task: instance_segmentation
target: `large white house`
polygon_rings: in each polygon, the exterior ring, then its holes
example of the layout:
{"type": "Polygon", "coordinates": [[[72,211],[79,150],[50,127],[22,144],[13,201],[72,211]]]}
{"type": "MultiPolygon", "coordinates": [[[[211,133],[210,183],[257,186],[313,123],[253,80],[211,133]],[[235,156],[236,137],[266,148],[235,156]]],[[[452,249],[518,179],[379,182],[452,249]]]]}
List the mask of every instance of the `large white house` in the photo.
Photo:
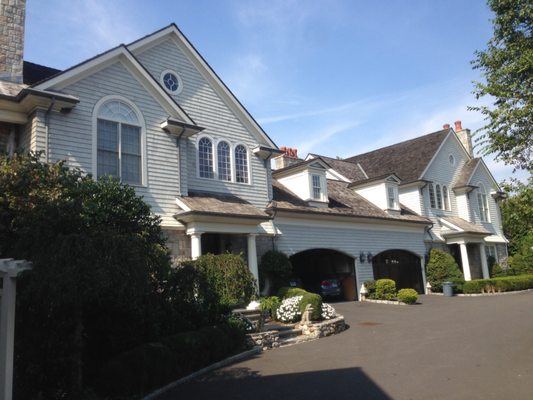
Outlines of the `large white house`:
{"type": "Polygon", "coordinates": [[[413,287],[422,292],[425,288],[424,265],[430,248],[447,248],[461,264],[466,279],[487,276],[486,254],[498,258],[506,255],[506,241],[502,234],[497,200],[503,195],[483,161],[472,157],[469,131],[456,124],[455,131],[450,128],[342,161],[313,154],[301,161],[293,151],[280,150],[174,24],[126,45],[121,45],[63,71],[23,61],[24,0],[1,10],[11,30],[1,38],[0,77],[0,150],[12,153],[16,148],[44,152],[47,163],[65,159],[69,166],[80,168],[96,178],[109,174],[134,187],[161,219],[174,261],[207,253],[244,252],[251,271],[257,276],[258,259],[268,249],[277,249],[291,255],[296,271],[305,282],[327,275],[341,276],[347,298],[357,298],[357,289],[363,281],[381,277],[393,277],[400,287],[413,287]],[[271,171],[273,157],[279,167],[271,171]]]}

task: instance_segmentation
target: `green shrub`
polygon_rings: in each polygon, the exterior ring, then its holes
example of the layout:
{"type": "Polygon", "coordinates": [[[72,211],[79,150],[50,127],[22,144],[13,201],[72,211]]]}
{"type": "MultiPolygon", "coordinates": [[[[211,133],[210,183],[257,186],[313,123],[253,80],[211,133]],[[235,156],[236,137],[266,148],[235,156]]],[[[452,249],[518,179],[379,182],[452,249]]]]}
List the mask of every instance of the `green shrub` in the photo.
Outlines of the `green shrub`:
{"type": "Polygon", "coordinates": [[[418,298],[418,294],[417,291],[413,289],[408,288],[406,289],[401,289],[399,290],[397,295],[398,301],[408,304],[415,304],[418,298]]]}
{"type": "Polygon", "coordinates": [[[302,314],[309,303],[313,309],[311,316],[311,320],[315,321],[317,320],[321,320],[322,310],[322,299],[320,295],[312,293],[305,293],[302,298],[299,304],[300,311],[302,314]]]}
{"type": "Polygon", "coordinates": [[[376,281],[376,298],[382,300],[390,300],[396,298],[396,284],[393,280],[389,279],[380,279],[376,281]]]}
{"type": "Polygon", "coordinates": [[[270,313],[270,317],[274,319],[275,319],[276,315],[276,312],[281,303],[281,299],[279,297],[275,296],[270,296],[272,297],[261,298],[260,301],[260,309],[263,311],[267,311],[270,313]]]}
{"type": "Polygon", "coordinates": [[[513,275],[533,274],[533,233],[530,233],[521,239],[519,243],[519,249],[513,256],[509,258],[510,267],[513,275]]]}
{"type": "Polygon", "coordinates": [[[292,265],[286,254],[282,252],[272,250],[267,252],[261,257],[261,261],[259,267],[259,276],[262,288],[266,279],[269,279],[271,283],[270,290],[271,293],[276,293],[282,286],[287,284],[290,277],[293,271],[292,265]]]}
{"type": "Polygon", "coordinates": [[[495,263],[492,268],[491,274],[489,275],[493,278],[496,277],[500,277],[507,276],[507,274],[498,263],[495,263]]]}
{"type": "Polygon", "coordinates": [[[468,281],[464,283],[464,293],[470,294],[474,293],[491,292],[500,292],[524,290],[533,288],[533,275],[522,275],[520,276],[514,276],[498,277],[490,279],[484,279],[468,281]]]}
{"type": "Polygon", "coordinates": [[[376,299],[376,282],[375,280],[372,280],[364,282],[364,284],[367,290],[367,298],[372,299],[376,299]]]}
{"type": "Polygon", "coordinates": [[[442,283],[446,281],[452,281],[457,287],[461,286],[464,279],[463,275],[453,257],[449,254],[443,251],[436,249],[432,249],[430,253],[430,259],[426,267],[426,276],[432,287],[432,291],[437,292],[442,292],[442,283]]]}
{"type": "Polygon", "coordinates": [[[155,389],[206,366],[236,353],[244,348],[245,342],[245,335],[241,328],[227,324],[222,324],[214,327],[205,327],[197,331],[185,332],[164,338],[156,343],[144,344],[117,356],[106,363],[100,370],[96,380],[98,393],[107,396],[138,396],[146,394],[155,389]]]}
{"type": "Polygon", "coordinates": [[[292,297],[297,296],[301,296],[309,292],[301,288],[285,287],[283,287],[279,289],[277,293],[277,297],[281,299],[281,300],[292,297]]]}
{"type": "Polygon", "coordinates": [[[256,293],[256,283],[254,278],[244,261],[241,255],[228,253],[219,255],[207,254],[201,256],[195,260],[184,261],[182,265],[191,265],[200,271],[204,274],[211,289],[217,293],[221,304],[226,305],[231,307],[235,306],[248,304],[251,299],[256,293]]]}

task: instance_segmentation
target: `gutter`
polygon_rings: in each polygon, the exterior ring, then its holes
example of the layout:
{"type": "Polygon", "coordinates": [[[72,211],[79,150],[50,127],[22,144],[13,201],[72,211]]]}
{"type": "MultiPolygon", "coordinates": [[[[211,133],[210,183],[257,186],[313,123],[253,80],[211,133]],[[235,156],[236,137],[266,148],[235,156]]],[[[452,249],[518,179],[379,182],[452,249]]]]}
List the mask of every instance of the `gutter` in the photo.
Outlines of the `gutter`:
{"type": "Polygon", "coordinates": [[[56,98],[54,96],[50,99],[52,100],[46,112],[45,113],[45,122],[44,120],[45,128],[45,162],[48,163],[49,161],[49,131],[50,113],[56,102],[56,98]]]}

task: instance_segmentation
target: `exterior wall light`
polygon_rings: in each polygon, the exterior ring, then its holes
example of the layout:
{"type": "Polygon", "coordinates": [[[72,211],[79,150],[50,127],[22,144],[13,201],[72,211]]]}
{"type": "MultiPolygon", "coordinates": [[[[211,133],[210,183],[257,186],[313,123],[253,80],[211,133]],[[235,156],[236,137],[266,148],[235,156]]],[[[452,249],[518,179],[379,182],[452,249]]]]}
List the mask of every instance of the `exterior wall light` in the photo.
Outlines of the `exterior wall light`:
{"type": "Polygon", "coordinates": [[[361,251],[359,257],[360,262],[363,263],[364,263],[365,259],[365,255],[363,251],[361,251]]]}
{"type": "Polygon", "coordinates": [[[371,252],[368,252],[367,255],[367,260],[369,264],[372,260],[373,256],[371,252]]]}

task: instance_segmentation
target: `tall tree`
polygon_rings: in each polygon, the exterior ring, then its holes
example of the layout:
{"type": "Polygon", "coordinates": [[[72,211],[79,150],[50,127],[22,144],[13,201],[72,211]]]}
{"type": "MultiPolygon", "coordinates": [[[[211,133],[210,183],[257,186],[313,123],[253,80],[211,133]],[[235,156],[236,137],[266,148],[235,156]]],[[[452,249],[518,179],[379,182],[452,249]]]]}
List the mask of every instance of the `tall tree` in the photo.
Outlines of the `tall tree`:
{"type": "Polygon", "coordinates": [[[527,184],[514,180],[508,183],[502,185],[507,192],[511,193],[510,197],[501,203],[501,208],[503,229],[506,236],[510,241],[509,246],[510,254],[512,255],[519,251],[523,245],[524,240],[529,236],[533,236],[533,177],[530,177],[527,184]]]}
{"type": "Polygon", "coordinates": [[[487,97],[493,105],[482,105],[470,108],[481,112],[485,117],[486,125],[478,131],[478,141],[483,147],[484,154],[495,153],[497,159],[512,165],[517,169],[533,170],[533,138],[532,134],[533,118],[533,0],[488,0],[488,5],[495,14],[493,21],[494,33],[485,51],[476,51],[476,58],[473,62],[474,69],[479,69],[486,82],[475,82],[474,93],[477,99],[487,97]]]}

